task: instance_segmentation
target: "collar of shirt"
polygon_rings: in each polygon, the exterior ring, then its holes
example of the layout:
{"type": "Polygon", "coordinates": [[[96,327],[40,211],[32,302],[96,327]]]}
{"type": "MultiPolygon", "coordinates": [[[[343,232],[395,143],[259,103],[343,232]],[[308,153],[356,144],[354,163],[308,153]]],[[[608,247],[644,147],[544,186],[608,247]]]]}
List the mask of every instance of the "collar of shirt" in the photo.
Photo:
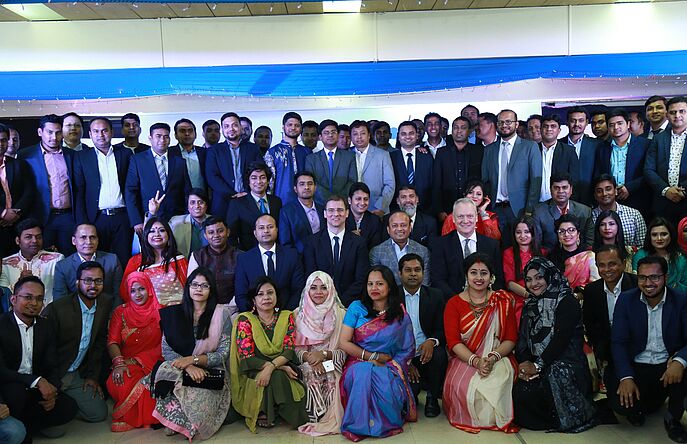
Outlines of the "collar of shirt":
{"type": "Polygon", "coordinates": [[[645,305],[647,305],[648,310],[656,310],[664,304],[667,296],[667,287],[665,287],[664,290],[663,297],[662,295],[661,301],[652,308],[649,304],[646,298],[642,292],[640,299],[645,305]]]}
{"type": "Polygon", "coordinates": [[[40,258],[43,254],[47,253],[47,252],[43,250],[39,250],[36,255],[35,254],[31,260],[27,259],[22,255],[21,251],[17,252],[18,256],[22,261],[30,263],[40,258]]]}
{"type": "Polygon", "coordinates": [[[299,204],[301,205],[306,212],[306,213],[310,211],[315,210],[316,212],[316,205],[315,207],[314,200],[311,207],[309,207],[302,203],[300,199],[298,199],[299,204]]]}
{"type": "Polygon", "coordinates": [[[78,297],[78,298],[80,305],[82,314],[94,314],[96,310],[97,306],[97,300],[95,301],[94,302],[93,306],[89,309],[84,303],[81,298],[82,297],[78,297]]]}
{"type": "Polygon", "coordinates": [[[556,139],[548,148],[542,140],[541,144],[543,151],[547,152],[552,151],[556,146],[558,143],[556,139]]]}
{"type": "Polygon", "coordinates": [[[81,254],[77,252],[77,254],[83,264],[83,262],[92,261],[96,261],[96,254],[94,251],[92,258],[89,260],[85,259],[81,254]]]}
{"type": "Polygon", "coordinates": [[[612,148],[616,148],[622,150],[627,150],[631,141],[632,135],[630,134],[626,142],[623,146],[619,146],[615,141],[615,139],[611,138],[611,144],[612,148]]]}
{"type": "Polygon", "coordinates": [[[275,244],[269,249],[265,249],[260,245],[258,243],[258,247],[262,258],[264,256],[265,252],[270,251],[274,253],[274,256],[272,257],[276,256],[276,241],[275,244]]]}
{"type": "Polygon", "coordinates": [[[97,155],[102,155],[100,156],[108,157],[112,155],[113,153],[113,148],[110,144],[110,146],[107,152],[108,153],[103,154],[101,150],[97,148],[94,148],[96,152],[97,155]]]}
{"type": "Polygon", "coordinates": [[[464,244],[466,239],[469,239],[475,242],[475,246],[477,241],[476,235],[476,231],[472,231],[474,232],[468,237],[464,237],[463,235],[456,231],[460,240],[461,248],[463,248],[464,244]]]}
{"type": "Polygon", "coordinates": [[[263,196],[259,196],[255,194],[251,191],[250,193],[253,198],[255,201],[256,205],[260,206],[259,205],[260,198],[261,199],[265,199],[265,205],[267,205],[267,196],[265,193],[263,196]]]}
{"type": "Polygon", "coordinates": [[[363,155],[367,153],[368,153],[369,149],[369,143],[362,151],[356,147],[355,149],[356,153],[356,154],[363,155]]]}
{"type": "Polygon", "coordinates": [[[515,144],[517,139],[517,134],[515,134],[509,139],[502,138],[501,141],[501,143],[508,142],[512,148],[515,144]]]}
{"type": "Polygon", "coordinates": [[[622,274],[620,279],[617,283],[612,290],[609,289],[606,282],[604,280],[604,289],[606,293],[610,295],[612,294],[617,299],[621,292],[621,286],[623,278],[622,274]]]}
{"type": "Polygon", "coordinates": [[[669,123],[669,121],[667,118],[659,128],[661,132],[662,131],[666,129],[669,123]]]}
{"type": "Polygon", "coordinates": [[[190,151],[188,151],[180,144],[178,144],[179,149],[183,156],[184,153],[188,154],[197,152],[196,151],[196,146],[194,145],[192,145],[192,147],[190,151]]]}
{"type": "Polygon", "coordinates": [[[332,239],[335,237],[333,236],[338,236],[341,244],[341,241],[342,243],[345,232],[345,228],[340,231],[341,232],[337,233],[332,232],[328,227],[327,230],[330,238],[330,240],[333,244],[334,240],[332,239]]]}
{"type": "Polygon", "coordinates": [[[414,223],[417,217],[417,212],[410,218],[411,220],[411,231],[414,224],[414,223]]]}
{"type": "MultiPolygon", "coordinates": [[[[570,212],[570,203],[569,199],[566,203],[565,207],[563,209],[559,208],[554,202],[554,205],[561,215],[563,214],[563,211],[564,209],[566,214],[570,212]]],[[[552,201],[553,203],[553,198],[552,201]]]]}
{"type": "Polygon", "coordinates": [[[40,143],[40,147],[43,155],[45,156],[47,154],[62,154],[63,152],[62,147],[60,147],[57,151],[51,152],[47,150],[43,147],[42,143],[40,143]]]}
{"type": "Polygon", "coordinates": [[[151,149],[151,153],[153,154],[154,159],[166,158],[164,159],[167,160],[168,160],[168,151],[167,151],[161,155],[156,153],[155,151],[151,149]]]}
{"type": "Polygon", "coordinates": [[[677,134],[673,131],[675,130],[671,130],[671,138],[674,139],[679,139],[677,140],[684,139],[686,135],[687,137],[687,130],[683,131],[681,134],[677,134]]]}
{"type": "Polygon", "coordinates": [[[407,158],[407,154],[412,154],[413,159],[416,155],[416,147],[414,147],[410,150],[407,150],[404,148],[401,149],[403,154],[404,162],[407,158]]]}
{"type": "Polygon", "coordinates": [[[29,326],[26,324],[13,312],[13,314],[18,325],[18,326],[23,327],[27,330],[34,326],[35,324],[35,320],[34,323],[30,326],[29,326]]]}
{"type": "Polygon", "coordinates": [[[409,238],[406,242],[402,249],[399,244],[395,241],[392,239],[391,241],[397,256],[398,258],[400,255],[400,253],[406,252],[407,254],[407,248],[409,244],[409,238]]]}
{"type": "Polygon", "coordinates": [[[445,139],[441,138],[438,144],[436,145],[432,145],[428,138],[427,143],[427,145],[435,149],[437,149],[446,145],[446,143],[445,139]]]}
{"type": "Polygon", "coordinates": [[[410,298],[419,297],[421,291],[421,287],[419,288],[418,289],[415,293],[411,294],[404,286],[403,288],[405,295],[406,298],[410,298]]]}
{"type": "Polygon", "coordinates": [[[337,147],[335,147],[331,150],[327,149],[328,148],[323,148],[324,154],[325,152],[325,157],[329,158],[329,153],[332,153],[334,158],[336,157],[337,147]]]}

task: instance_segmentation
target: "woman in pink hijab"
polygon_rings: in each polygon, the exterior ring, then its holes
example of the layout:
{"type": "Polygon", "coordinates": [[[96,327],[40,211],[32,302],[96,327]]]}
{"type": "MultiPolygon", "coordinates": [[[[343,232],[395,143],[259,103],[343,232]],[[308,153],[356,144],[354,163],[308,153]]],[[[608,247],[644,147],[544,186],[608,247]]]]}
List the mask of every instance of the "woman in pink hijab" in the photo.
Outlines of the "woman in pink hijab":
{"type": "Polygon", "coordinates": [[[679,221],[677,232],[677,240],[681,250],[683,254],[687,255],[687,217],[685,217],[679,221]]]}
{"type": "Polygon", "coordinates": [[[345,310],[338,297],[332,278],[325,272],[315,271],[308,278],[301,297],[300,305],[294,312],[296,320],[296,350],[303,376],[303,382],[306,387],[306,408],[310,421],[298,428],[301,433],[316,436],[340,433],[341,421],[343,414],[339,393],[339,382],[346,355],[339,347],[339,338],[345,310]]]}

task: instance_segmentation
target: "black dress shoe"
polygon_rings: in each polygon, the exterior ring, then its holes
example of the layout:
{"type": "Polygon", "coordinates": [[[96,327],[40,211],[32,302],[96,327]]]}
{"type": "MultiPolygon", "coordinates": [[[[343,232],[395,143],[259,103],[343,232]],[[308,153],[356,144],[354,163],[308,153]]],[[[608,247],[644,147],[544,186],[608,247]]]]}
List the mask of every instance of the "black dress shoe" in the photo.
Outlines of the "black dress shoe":
{"type": "Polygon", "coordinates": [[[682,443],[687,443],[687,434],[685,431],[679,420],[671,419],[673,420],[664,420],[664,425],[668,435],[671,440],[675,442],[682,443]]]}
{"type": "Polygon", "coordinates": [[[640,427],[640,426],[644,425],[646,419],[644,414],[632,414],[627,416],[627,419],[630,424],[636,427],[640,427]]]}
{"type": "Polygon", "coordinates": [[[426,397],[425,404],[425,413],[424,411],[426,417],[437,417],[441,411],[439,406],[438,399],[434,397],[428,393],[426,397]]]}

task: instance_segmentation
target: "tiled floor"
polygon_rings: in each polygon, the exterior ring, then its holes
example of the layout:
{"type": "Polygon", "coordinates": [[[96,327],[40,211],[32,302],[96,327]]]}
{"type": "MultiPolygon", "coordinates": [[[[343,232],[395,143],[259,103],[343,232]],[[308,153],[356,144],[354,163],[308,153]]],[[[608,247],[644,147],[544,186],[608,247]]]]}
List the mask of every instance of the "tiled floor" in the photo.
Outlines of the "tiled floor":
{"type": "MultiPolygon", "coordinates": [[[[594,443],[613,444],[617,443],[650,444],[673,443],[667,437],[663,427],[661,413],[649,417],[644,427],[636,428],[621,420],[621,424],[600,426],[579,435],[537,432],[524,430],[512,435],[496,432],[485,431],[475,435],[466,433],[451,427],[443,415],[430,419],[424,417],[421,404],[418,422],[407,424],[404,428],[404,433],[384,440],[383,444],[446,444],[479,442],[493,444],[541,444],[594,443]]],[[[115,444],[181,444],[187,442],[183,436],[177,435],[170,437],[165,436],[162,430],[138,430],[122,433],[111,433],[109,429],[110,423],[89,424],[76,420],[69,425],[67,433],[62,439],[50,440],[38,437],[33,441],[37,444],[115,444]]],[[[350,444],[347,440],[340,435],[315,438],[300,434],[282,425],[269,430],[259,429],[258,434],[251,434],[241,421],[222,427],[218,433],[206,442],[211,443],[256,444],[350,444]]]]}

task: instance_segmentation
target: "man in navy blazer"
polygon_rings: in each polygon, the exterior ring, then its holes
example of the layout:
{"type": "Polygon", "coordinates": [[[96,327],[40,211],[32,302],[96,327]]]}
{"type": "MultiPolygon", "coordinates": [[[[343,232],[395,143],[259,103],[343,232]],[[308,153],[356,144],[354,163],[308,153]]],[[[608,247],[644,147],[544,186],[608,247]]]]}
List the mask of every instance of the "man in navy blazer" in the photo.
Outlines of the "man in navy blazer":
{"type": "Polygon", "coordinates": [[[585,135],[585,130],[589,122],[589,116],[585,108],[577,106],[569,109],[567,113],[567,124],[569,132],[567,137],[559,139],[560,142],[573,146],[579,160],[579,180],[577,184],[578,191],[576,198],[582,203],[588,206],[594,206],[592,183],[594,176],[594,166],[596,158],[596,150],[599,141],[592,137],[585,135]]]}
{"type": "Polygon", "coordinates": [[[182,118],[177,121],[174,126],[174,133],[178,144],[169,148],[170,153],[176,155],[183,157],[186,162],[190,180],[193,188],[200,188],[207,192],[205,167],[207,155],[207,147],[193,145],[197,136],[195,124],[190,119],[182,118]]]}
{"type": "Polygon", "coordinates": [[[658,256],[649,256],[639,260],[637,268],[638,288],[621,293],[616,303],[613,317],[611,347],[617,377],[619,381],[617,392],[607,392],[612,407],[617,413],[627,416],[629,421],[636,426],[643,424],[645,416],[661,408],[668,396],[668,408],[664,418],[664,424],[670,438],[676,442],[687,442],[687,434],[680,423],[685,408],[684,401],[687,394],[687,379],[683,377],[687,362],[687,296],[666,286],[668,267],[667,260],[658,256]]]}
{"type": "Polygon", "coordinates": [[[165,123],[156,123],[151,126],[150,135],[151,149],[134,155],[131,160],[126,183],[126,202],[130,223],[137,233],[142,233],[143,228],[144,214],[148,207],[148,203],[151,198],[165,196],[156,212],[156,216],[168,220],[173,216],[184,213],[186,209],[186,197],[191,190],[191,186],[185,161],[179,156],[170,155],[168,149],[170,141],[170,127],[165,123]],[[160,168],[164,168],[164,174],[160,173],[160,168]],[[166,184],[162,183],[164,177],[166,184]]]}
{"type": "Polygon", "coordinates": [[[299,304],[302,290],[305,284],[305,278],[302,264],[298,252],[293,248],[281,246],[277,242],[278,234],[277,223],[273,216],[268,214],[260,216],[256,221],[254,234],[258,245],[246,252],[238,254],[235,278],[235,302],[241,312],[250,310],[250,300],[247,296],[248,291],[259,277],[270,276],[277,282],[278,306],[283,309],[294,310],[299,304]]]}
{"type": "Polygon", "coordinates": [[[319,205],[324,205],[331,195],[347,196],[350,187],[358,178],[355,155],[349,150],[337,149],[338,133],[338,126],[336,122],[327,118],[318,125],[318,133],[325,148],[306,157],[305,169],[314,174],[317,186],[315,194],[315,200],[319,205]]]}
{"type": "Polygon", "coordinates": [[[443,236],[434,238],[429,248],[432,266],[430,271],[432,286],[441,290],[446,301],[463,290],[465,285],[465,276],[462,271],[462,262],[467,255],[477,252],[485,254],[490,258],[492,267],[495,271],[495,283],[491,286],[494,290],[503,288],[504,282],[501,255],[498,242],[475,232],[475,226],[477,219],[477,208],[471,198],[461,198],[454,204],[452,216],[456,226],[456,231],[443,236]]]}
{"type": "Polygon", "coordinates": [[[597,155],[595,166],[594,179],[601,174],[610,174],[615,178],[618,185],[617,190],[617,200],[624,205],[637,209],[648,219],[651,201],[651,195],[644,178],[644,168],[648,142],[646,138],[633,136],[630,131],[629,123],[630,119],[626,109],[616,108],[606,113],[606,120],[610,136],[609,142],[600,143],[597,149],[597,155]],[[618,158],[618,165],[614,165],[614,151],[618,158]],[[625,167],[621,172],[616,168],[624,163],[625,167]]]}
{"type": "Polygon", "coordinates": [[[210,214],[221,215],[226,215],[229,199],[243,196],[249,190],[245,174],[247,167],[253,162],[262,158],[259,147],[253,143],[241,140],[242,130],[239,117],[236,113],[228,112],[221,117],[221,129],[226,141],[213,146],[209,149],[205,163],[205,172],[208,186],[212,192],[212,202],[210,214]]]}
{"type": "Polygon", "coordinates": [[[75,155],[74,165],[76,193],[75,203],[76,207],[76,224],[94,224],[98,231],[99,243],[102,249],[116,254],[120,262],[126,265],[131,255],[131,245],[133,233],[129,222],[125,200],[126,179],[132,155],[131,149],[110,146],[113,134],[111,121],[103,116],[90,120],[89,132],[95,148],[86,147],[75,155]]]}
{"type": "Polygon", "coordinates": [[[562,142],[557,139],[560,132],[560,119],[555,115],[548,115],[543,117],[542,122],[541,133],[542,141],[538,144],[542,157],[542,182],[540,202],[544,202],[551,197],[550,188],[550,177],[562,173],[569,174],[572,180],[573,189],[576,191],[579,180],[579,160],[574,148],[566,143],[562,142]]]}
{"type": "Polygon", "coordinates": [[[672,129],[660,132],[652,140],[647,153],[644,172],[646,179],[653,189],[654,212],[665,217],[677,226],[681,218],[687,215],[687,153],[685,133],[687,126],[687,119],[685,115],[687,111],[687,97],[679,96],[668,100],[668,115],[672,129]],[[682,155],[671,160],[671,151],[679,149],[682,144],[682,155]],[[669,175],[669,170],[678,172],[673,176],[669,175]]]}
{"type": "Polygon", "coordinates": [[[74,151],[70,149],[62,149],[62,118],[56,115],[51,114],[42,117],[39,124],[38,133],[40,140],[39,144],[20,150],[18,158],[27,162],[31,170],[34,189],[39,190],[39,198],[34,200],[30,215],[43,224],[43,241],[47,249],[55,246],[65,256],[75,251],[70,241],[75,220],[74,213],[74,202],[73,165],[74,151]]]}
{"type": "Polygon", "coordinates": [[[304,254],[305,271],[307,275],[315,271],[323,271],[329,274],[332,278],[342,303],[348,307],[352,301],[359,299],[363,291],[369,268],[368,253],[365,242],[362,238],[350,232],[345,230],[345,223],[348,213],[345,200],[338,196],[331,196],[325,206],[325,217],[327,221],[327,225],[321,229],[319,233],[310,237],[305,247],[304,254]]]}
{"type": "Polygon", "coordinates": [[[394,173],[397,195],[399,190],[405,185],[414,185],[419,201],[419,209],[423,211],[432,211],[432,197],[433,171],[434,159],[428,151],[422,151],[416,148],[417,136],[417,126],[415,122],[409,121],[405,121],[400,124],[398,128],[398,137],[401,144],[401,149],[390,153],[394,173]]]}
{"type": "Polygon", "coordinates": [[[297,196],[297,201],[289,203],[282,207],[279,219],[279,240],[282,245],[295,248],[302,255],[307,239],[311,236],[326,228],[326,221],[324,217],[324,207],[315,203],[314,198],[317,187],[313,173],[306,171],[302,171],[296,174],[294,190],[297,196]]]}

